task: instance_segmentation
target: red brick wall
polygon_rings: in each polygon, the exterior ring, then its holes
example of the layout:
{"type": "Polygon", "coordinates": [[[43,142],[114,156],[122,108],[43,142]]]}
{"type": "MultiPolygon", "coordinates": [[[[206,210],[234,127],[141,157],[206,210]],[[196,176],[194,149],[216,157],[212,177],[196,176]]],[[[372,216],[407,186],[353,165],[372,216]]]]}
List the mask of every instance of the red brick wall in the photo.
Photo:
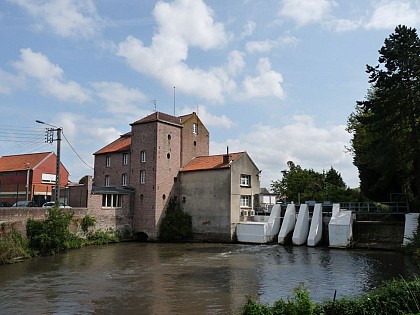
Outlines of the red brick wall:
{"type": "MultiPolygon", "coordinates": [[[[96,186],[105,186],[105,176],[110,176],[110,186],[117,187],[122,187],[122,174],[126,173],[128,176],[128,182],[129,184],[130,171],[129,173],[130,166],[130,162],[126,165],[123,165],[123,153],[130,153],[127,151],[124,152],[119,152],[107,153],[95,155],[94,181],[96,186]],[[109,167],[106,166],[106,158],[108,155],[111,159],[111,163],[109,167]]],[[[130,161],[130,154],[128,160],[130,161]]]]}
{"type": "Polygon", "coordinates": [[[182,145],[181,166],[182,166],[189,162],[193,157],[200,156],[205,156],[209,155],[209,133],[208,131],[200,120],[195,113],[183,123],[182,136],[182,145]],[[195,122],[198,126],[196,135],[193,132],[193,125],[195,122]]]}

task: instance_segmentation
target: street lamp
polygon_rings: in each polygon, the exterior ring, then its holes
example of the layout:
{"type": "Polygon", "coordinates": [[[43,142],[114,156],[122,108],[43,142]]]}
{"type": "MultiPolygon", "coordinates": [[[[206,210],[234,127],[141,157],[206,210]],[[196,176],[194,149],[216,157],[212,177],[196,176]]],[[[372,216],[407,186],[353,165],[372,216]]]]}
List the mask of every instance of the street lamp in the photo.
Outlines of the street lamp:
{"type": "Polygon", "coordinates": [[[60,168],[61,164],[60,160],[61,146],[61,138],[62,128],[46,123],[42,121],[36,120],[36,122],[42,124],[47,125],[54,128],[47,128],[46,133],[46,138],[45,142],[50,143],[54,141],[52,134],[52,132],[56,131],[57,132],[57,136],[56,141],[57,141],[56,164],[56,171],[55,192],[55,201],[59,203],[59,197],[60,197],[59,193],[60,187],[60,168]]]}

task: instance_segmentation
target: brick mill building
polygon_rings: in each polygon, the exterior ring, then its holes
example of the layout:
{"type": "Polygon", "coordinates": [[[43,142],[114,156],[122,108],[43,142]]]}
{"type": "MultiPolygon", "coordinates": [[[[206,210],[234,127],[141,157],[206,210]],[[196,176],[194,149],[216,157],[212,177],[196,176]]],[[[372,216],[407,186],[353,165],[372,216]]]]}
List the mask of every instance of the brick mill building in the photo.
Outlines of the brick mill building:
{"type": "Polygon", "coordinates": [[[133,232],[145,233],[150,239],[158,238],[159,225],[170,197],[177,199],[185,211],[193,216],[193,233],[200,234],[207,231],[212,239],[216,239],[218,235],[223,235],[225,240],[232,240],[234,232],[234,223],[244,219],[240,208],[252,208],[252,193],[259,194],[259,171],[246,153],[209,156],[209,133],[195,112],[178,117],[159,112],[155,112],[131,124],[131,131],[94,153],[95,158],[93,194],[102,194],[102,209],[130,207],[124,213],[130,217],[133,232]],[[244,186],[239,183],[245,175],[247,181],[244,186]],[[203,185],[194,185],[197,179],[202,179],[203,185]],[[198,193],[201,187],[206,187],[206,192],[198,193]],[[241,192],[247,194],[242,197],[241,192]],[[251,176],[253,184],[251,188],[251,176]]]}

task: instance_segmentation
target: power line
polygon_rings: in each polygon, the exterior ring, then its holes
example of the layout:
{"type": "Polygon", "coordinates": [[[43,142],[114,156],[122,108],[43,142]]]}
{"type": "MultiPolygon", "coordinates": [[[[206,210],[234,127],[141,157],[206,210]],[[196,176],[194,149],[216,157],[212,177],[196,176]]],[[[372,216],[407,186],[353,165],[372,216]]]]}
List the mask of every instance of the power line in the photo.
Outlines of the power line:
{"type": "Polygon", "coordinates": [[[66,137],[63,131],[62,134],[64,138],[69,145],[70,147],[79,159],[88,167],[93,170],[95,169],[93,168],[84,161],[81,157],[76,151],[70,143],[68,139],[66,137]]]}

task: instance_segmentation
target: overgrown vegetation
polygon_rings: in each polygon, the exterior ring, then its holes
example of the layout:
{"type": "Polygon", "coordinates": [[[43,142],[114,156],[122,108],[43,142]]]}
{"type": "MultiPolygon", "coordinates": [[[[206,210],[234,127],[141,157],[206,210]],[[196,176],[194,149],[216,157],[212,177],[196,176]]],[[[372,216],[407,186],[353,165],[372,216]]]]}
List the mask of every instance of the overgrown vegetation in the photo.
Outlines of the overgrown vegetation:
{"type": "Polygon", "coordinates": [[[84,216],[81,221],[81,228],[85,235],[87,235],[89,231],[89,228],[94,227],[96,223],[96,219],[88,214],[84,216]]]}
{"type": "Polygon", "coordinates": [[[119,238],[115,231],[116,230],[110,229],[106,231],[96,231],[92,233],[89,234],[87,238],[90,244],[101,245],[107,244],[110,243],[114,243],[119,242],[119,238]]]}
{"type": "Polygon", "coordinates": [[[4,224],[1,227],[2,230],[0,234],[0,264],[5,264],[14,262],[20,259],[30,257],[30,253],[27,240],[21,233],[13,228],[7,232],[4,231],[4,224]]]}
{"type": "Polygon", "coordinates": [[[255,299],[248,298],[243,310],[244,315],[309,315],[321,314],[326,315],[335,314],[352,315],[373,314],[377,315],[386,314],[420,314],[420,280],[416,278],[410,281],[406,281],[402,279],[389,281],[379,288],[361,296],[350,298],[343,298],[332,301],[326,301],[322,303],[316,303],[311,301],[307,290],[302,284],[294,290],[294,297],[286,300],[280,300],[275,302],[273,306],[256,302],[255,299]]]}
{"type": "Polygon", "coordinates": [[[169,242],[186,240],[191,237],[192,233],[192,225],[191,216],[183,211],[180,206],[172,197],[167,206],[165,217],[161,221],[159,235],[160,240],[169,242]]]}
{"type": "Polygon", "coordinates": [[[29,219],[27,223],[27,235],[30,249],[36,254],[46,255],[50,255],[66,249],[77,248],[81,247],[83,244],[83,240],[75,235],[70,233],[69,227],[73,217],[73,213],[68,211],[64,211],[56,206],[54,206],[48,210],[44,221],[40,221],[29,219]]]}

